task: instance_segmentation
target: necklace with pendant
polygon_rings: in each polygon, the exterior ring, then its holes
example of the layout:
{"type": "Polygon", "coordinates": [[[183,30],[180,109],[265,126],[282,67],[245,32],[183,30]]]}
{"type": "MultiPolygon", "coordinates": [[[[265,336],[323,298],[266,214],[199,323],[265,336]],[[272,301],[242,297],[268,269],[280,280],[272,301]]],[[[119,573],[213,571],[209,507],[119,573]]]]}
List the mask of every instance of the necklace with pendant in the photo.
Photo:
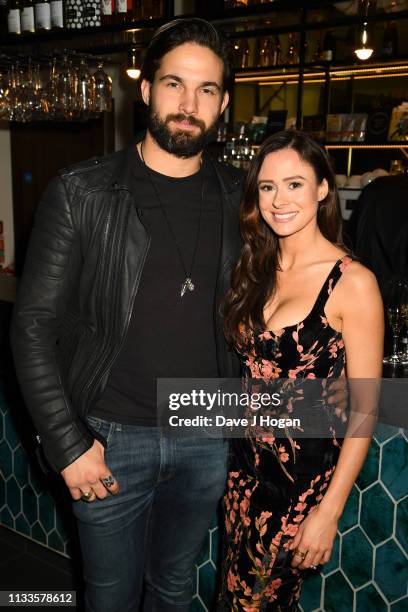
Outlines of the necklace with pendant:
{"type": "Polygon", "coordinates": [[[200,202],[199,217],[193,254],[191,264],[189,270],[187,268],[184,261],[180,247],[164,206],[161,199],[159,192],[152,173],[145,162],[143,152],[143,140],[140,143],[140,154],[146,174],[153,188],[157,200],[175,245],[182,268],[184,273],[185,279],[181,286],[180,295],[182,299],[187,290],[191,292],[196,288],[192,280],[192,273],[194,268],[196,256],[198,248],[201,223],[203,203],[204,199],[204,182],[203,175],[201,175],[201,197],[200,202]]]}

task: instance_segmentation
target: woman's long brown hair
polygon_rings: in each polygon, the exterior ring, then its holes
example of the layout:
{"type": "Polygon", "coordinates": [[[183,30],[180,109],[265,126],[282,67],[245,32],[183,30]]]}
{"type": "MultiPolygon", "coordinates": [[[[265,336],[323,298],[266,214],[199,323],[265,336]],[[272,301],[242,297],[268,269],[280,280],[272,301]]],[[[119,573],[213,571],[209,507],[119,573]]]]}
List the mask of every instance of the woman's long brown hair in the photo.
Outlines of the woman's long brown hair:
{"type": "Polygon", "coordinates": [[[265,157],[271,153],[285,149],[294,149],[302,159],[314,169],[318,185],[326,178],[329,187],[327,196],[319,204],[317,216],[317,224],[323,236],[332,243],[345,248],[342,239],[342,220],[334,174],[325,151],[312,139],[302,131],[284,130],[268,138],[262,145],[252,163],[247,176],[240,212],[240,227],[244,245],[240,257],[232,275],[231,288],[225,296],[222,308],[222,313],[224,320],[224,332],[228,343],[235,347],[242,346],[243,340],[242,329],[258,332],[265,330],[264,306],[275,292],[277,272],[279,268],[279,239],[262,218],[259,209],[258,176],[265,157]]]}

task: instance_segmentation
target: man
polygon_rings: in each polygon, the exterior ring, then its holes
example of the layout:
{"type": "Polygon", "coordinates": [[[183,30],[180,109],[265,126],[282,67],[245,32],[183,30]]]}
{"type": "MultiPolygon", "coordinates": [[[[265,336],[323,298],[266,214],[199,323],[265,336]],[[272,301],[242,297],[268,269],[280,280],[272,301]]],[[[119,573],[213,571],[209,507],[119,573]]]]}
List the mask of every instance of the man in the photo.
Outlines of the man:
{"type": "Polygon", "coordinates": [[[87,610],[96,612],[155,611],[187,611],[191,600],[194,562],[225,485],[227,444],[223,440],[168,436],[156,423],[156,378],[238,376],[237,361],[225,344],[218,314],[219,302],[228,287],[231,270],[241,248],[237,219],[241,187],[238,173],[211,160],[202,150],[212,140],[216,123],[228,102],[228,85],[231,74],[226,47],[212,25],[200,19],[176,20],[157,30],[147,50],[141,76],[141,93],[150,110],[149,127],[143,139],[126,151],[82,163],[60,172],[47,188],[37,214],[14,315],[12,342],[19,379],[49,464],[61,474],[73,497],[83,555],[87,610]]]}

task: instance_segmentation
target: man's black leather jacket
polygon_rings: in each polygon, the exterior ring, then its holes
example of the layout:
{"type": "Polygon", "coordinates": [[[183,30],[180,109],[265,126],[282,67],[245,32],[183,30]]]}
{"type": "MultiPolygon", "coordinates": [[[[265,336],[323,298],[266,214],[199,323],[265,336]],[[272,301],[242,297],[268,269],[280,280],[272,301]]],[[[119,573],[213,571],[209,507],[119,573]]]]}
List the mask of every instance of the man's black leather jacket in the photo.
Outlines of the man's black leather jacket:
{"type": "MultiPolygon", "coordinates": [[[[36,215],[12,322],[11,339],[17,373],[25,401],[41,439],[45,455],[52,468],[58,473],[92,446],[94,438],[105,441],[87,425],[84,418],[105,387],[111,367],[119,352],[129,324],[134,300],[149,247],[150,237],[139,218],[137,195],[130,192],[131,157],[136,151],[132,148],[101,158],[95,158],[61,171],[46,189],[36,215]]],[[[219,301],[229,286],[231,270],[238,257],[241,246],[238,223],[238,209],[241,196],[241,176],[234,168],[211,161],[219,178],[222,196],[222,239],[214,308],[214,325],[220,377],[234,377],[239,375],[238,359],[226,346],[218,313],[219,301]]]]}

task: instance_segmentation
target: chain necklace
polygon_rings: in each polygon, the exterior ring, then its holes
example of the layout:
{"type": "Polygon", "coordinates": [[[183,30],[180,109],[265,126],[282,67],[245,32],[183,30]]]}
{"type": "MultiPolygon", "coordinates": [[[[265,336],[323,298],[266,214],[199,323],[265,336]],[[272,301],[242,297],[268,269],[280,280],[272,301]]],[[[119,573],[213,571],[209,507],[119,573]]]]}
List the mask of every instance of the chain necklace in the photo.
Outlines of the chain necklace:
{"type": "Polygon", "coordinates": [[[192,259],[189,271],[188,271],[183,258],[182,253],[175,234],[162,201],[156,184],[153,177],[152,173],[145,162],[143,152],[143,140],[140,143],[140,154],[146,174],[152,186],[161,210],[176,248],[178,255],[185,277],[185,279],[181,286],[180,297],[182,298],[188,289],[191,293],[194,290],[195,286],[191,279],[194,267],[199,241],[204,195],[204,180],[202,175],[201,178],[201,195],[198,225],[192,259]]]}

